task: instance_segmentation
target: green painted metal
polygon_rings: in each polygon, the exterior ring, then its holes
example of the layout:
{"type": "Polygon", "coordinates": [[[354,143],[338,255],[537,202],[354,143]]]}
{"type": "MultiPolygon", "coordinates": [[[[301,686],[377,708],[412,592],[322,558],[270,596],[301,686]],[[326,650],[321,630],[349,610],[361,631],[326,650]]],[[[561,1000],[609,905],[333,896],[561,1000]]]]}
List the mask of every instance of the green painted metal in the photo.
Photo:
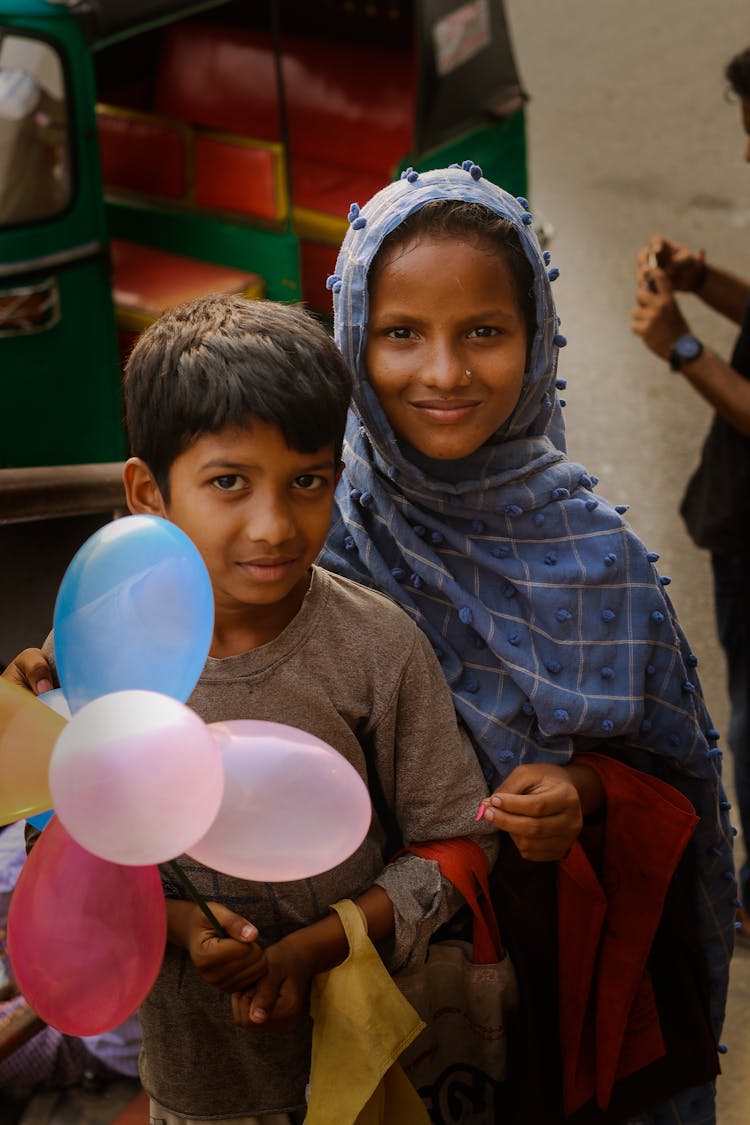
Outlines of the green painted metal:
{"type": "Polygon", "coordinates": [[[84,463],[117,460],[125,456],[116,330],[106,269],[102,263],[90,263],[79,268],[60,271],[56,275],[62,315],[56,327],[33,335],[0,339],[2,409],[0,413],[0,468],[84,463]]]}
{"type": "Polygon", "coordinates": [[[398,174],[411,164],[420,171],[443,167],[469,158],[481,167],[485,176],[500,185],[513,195],[527,197],[528,191],[525,108],[521,106],[506,118],[477,128],[464,134],[456,140],[418,155],[406,157],[398,168],[398,174]]]}
{"type": "Polygon", "coordinates": [[[13,228],[0,228],[0,262],[21,262],[40,255],[49,255],[97,240],[106,240],[107,230],[100,176],[95,113],[96,96],[92,61],[79,24],[66,9],[36,0],[25,0],[34,10],[44,8],[49,14],[45,20],[36,16],[23,20],[5,14],[0,0],[0,26],[9,34],[38,35],[59,51],[65,71],[70,119],[69,130],[72,143],[75,174],[73,205],[58,217],[13,228]]]}
{"type": "Polygon", "coordinates": [[[64,19],[69,18],[69,14],[62,5],[51,3],[46,0],[1,0],[0,5],[0,20],[9,19],[15,17],[23,21],[24,27],[29,27],[33,19],[40,18],[47,21],[56,17],[64,19]]]}
{"type": "Polygon", "coordinates": [[[78,23],[65,8],[35,0],[18,0],[10,13],[7,1],[0,0],[0,25],[7,34],[38,35],[58,50],[64,66],[69,117],[68,125],[73,171],[72,201],[65,211],[51,218],[0,229],[0,294],[52,278],[58,288],[60,319],[57,326],[46,331],[0,338],[0,465],[15,467],[114,460],[123,456],[125,446],[122,428],[118,352],[106,253],[108,234],[100,176],[95,116],[95,90],[91,57],[78,23]],[[60,268],[50,265],[50,258],[71,260],[60,268]],[[98,256],[90,250],[99,246],[98,256]]]}

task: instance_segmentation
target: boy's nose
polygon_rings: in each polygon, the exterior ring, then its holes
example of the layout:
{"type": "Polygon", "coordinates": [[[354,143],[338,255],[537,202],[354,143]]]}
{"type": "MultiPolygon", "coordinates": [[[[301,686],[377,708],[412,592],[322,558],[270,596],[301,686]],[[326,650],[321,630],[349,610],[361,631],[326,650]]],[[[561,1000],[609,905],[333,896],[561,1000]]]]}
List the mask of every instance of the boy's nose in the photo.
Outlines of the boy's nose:
{"type": "Polygon", "coordinates": [[[247,522],[247,535],[253,541],[266,543],[271,546],[278,546],[289,541],[296,536],[296,525],[288,505],[278,501],[258,502],[258,504],[247,522]]]}

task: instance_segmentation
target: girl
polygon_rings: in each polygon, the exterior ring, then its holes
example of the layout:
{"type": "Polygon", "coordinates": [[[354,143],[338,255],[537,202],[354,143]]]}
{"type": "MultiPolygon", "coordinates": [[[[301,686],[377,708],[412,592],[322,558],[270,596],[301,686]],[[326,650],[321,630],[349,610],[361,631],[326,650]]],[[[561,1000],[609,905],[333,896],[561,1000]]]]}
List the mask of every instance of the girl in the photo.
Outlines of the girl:
{"type": "MultiPolygon", "coordinates": [[[[523,1093],[522,1121],[632,1121],[645,1122],[714,1122],[715,1052],[723,1018],[736,901],[727,803],[721,785],[717,739],[704,706],[691,653],[650,555],[622,518],[624,511],[593,495],[596,480],[566,456],[557,371],[558,350],[565,344],[550,289],[558,273],[538,246],[527,204],[485,180],[477,165],[470,162],[420,174],[410,169],[360,209],[355,203],[333,277],[335,337],[354,374],[354,408],[349,420],[336,518],[323,561],[329,568],[377,587],[402,605],[428,636],[441,662],[458,714],[469,729],[491,789],[484,816],[515,839],[529,858],[549,858],[534,842],[556,834],[529,798],[563,775],[574,755],[597,750],[586,762],[605,792],[605,812],[596,856],[623,865],[615,881],[628,880],[641,864],[657,814],[617,827],[627,805],[619,787],[628,773],[645,794],[652,775],[687,797],[700,820],[679,866],[662,857],[669,887],[658,901],[659,930],[642,937],[653,975],[664,1043],[648,1063],[621,1055],[609,1068],[623,1082],[600,1085],[603,1036],[595,1019],[590,1046],[570,1055],[570,973],[560,973],[563,1096],[553,1101],[543,1055],[523,1093]],[[703,978],[672,1039],[666,1012],[685,983],[703,978]],[[685,1028],[703,1048],[681,1072],[663,1073],[679,1055],[685,1028]],[[698,935],[695,950],[684,950],[683,983],[671,976],[685,935],[698,935]],[[597,1078],[576,1080],[587,1067],[597,1078]],[[645,1082],[633,1092],[633,1072],[645,1082]]],[[[495,903],[531,1007],[534,982],[550,952],[524,956],[526,936],[514,935],[506,885],[495,903]]],[[[616,908],[604,875],[609,914],[597,955],[603,965],[616,908]]],[[[586,928],[571,942],[560,891],[560,952],[587,939],[586,928]]],[[[577,861],[572,852],[558,872],[561,889],[577,861]]],[[[546,1009],[527,1034],[543,1037],[546,1009]]],[[[557,981],[548,980],[547,1007],[553,1006],[557,981]]],[[[609,1006],[599,979],[599,1017],[609,1006]]],[[[635,800],[629,817],[651,804],[635,800]]],[[[627,918],[639,914],[637,890],[627,918]]],[[[526,1055],[538,1055],[533,1038],[526,1055]]]]}

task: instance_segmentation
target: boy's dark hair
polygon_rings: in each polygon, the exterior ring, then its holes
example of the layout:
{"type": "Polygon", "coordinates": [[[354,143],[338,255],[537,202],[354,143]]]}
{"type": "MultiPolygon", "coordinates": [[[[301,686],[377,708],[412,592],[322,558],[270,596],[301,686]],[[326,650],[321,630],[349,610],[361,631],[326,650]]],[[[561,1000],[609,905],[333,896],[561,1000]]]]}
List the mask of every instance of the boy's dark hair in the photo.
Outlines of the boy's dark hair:
{"type": "Polygon", "coordinates": [[[522,247],[518,234],[512,223],[481,204],[458,200],[438,200],[429,203],[411,214],[383,240],[372,262],[369,273],[371,283],[385,258],[396,248],[424,236],[453,237],[467,237],[497,248],[503,255],[511,272],[517,296],[524,318],[529,354],[536,331],[536,303],[534,291],[534,270],[522,247]]]}
{"type": "Polygon", "coordinates": [[[750,46],[733,57],[726,66],[725,73],[726,80],[734,94],[743,99],[750,99],[750,46]]]}
{"type": "Polygon", "coordinates": [[[126,425],[132,454],[146,462],[167,502],[169,498],[169,472],[174,460],[199,437],[231,426],[246,426],[251,416],[278,427],[290,448],[307,454],[331,443],[337,464],[340,456],[351,389],[351,377],[340,352],[321,324],[300,306],[217,295],[200,298],[166,312],[140,335],[126,364],[123,386],[126,425]]]}

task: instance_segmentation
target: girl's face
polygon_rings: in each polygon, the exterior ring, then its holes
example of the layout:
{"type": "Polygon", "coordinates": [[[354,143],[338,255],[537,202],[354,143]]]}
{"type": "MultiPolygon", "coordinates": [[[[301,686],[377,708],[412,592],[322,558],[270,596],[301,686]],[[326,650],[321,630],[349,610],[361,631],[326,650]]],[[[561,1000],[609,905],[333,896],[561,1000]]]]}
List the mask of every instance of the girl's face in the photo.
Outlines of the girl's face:
{"type": "Polygon", "coordinates": [[[519,398],[526,364],[527,334],[511,271],[501,251],[476,241],[432,236],[399,246],[382,262],[371,282],[365,361],[369,379],[395,434],[427,457],[446,460],[464,458],[480,447],[509,417],[519,398]]]}

